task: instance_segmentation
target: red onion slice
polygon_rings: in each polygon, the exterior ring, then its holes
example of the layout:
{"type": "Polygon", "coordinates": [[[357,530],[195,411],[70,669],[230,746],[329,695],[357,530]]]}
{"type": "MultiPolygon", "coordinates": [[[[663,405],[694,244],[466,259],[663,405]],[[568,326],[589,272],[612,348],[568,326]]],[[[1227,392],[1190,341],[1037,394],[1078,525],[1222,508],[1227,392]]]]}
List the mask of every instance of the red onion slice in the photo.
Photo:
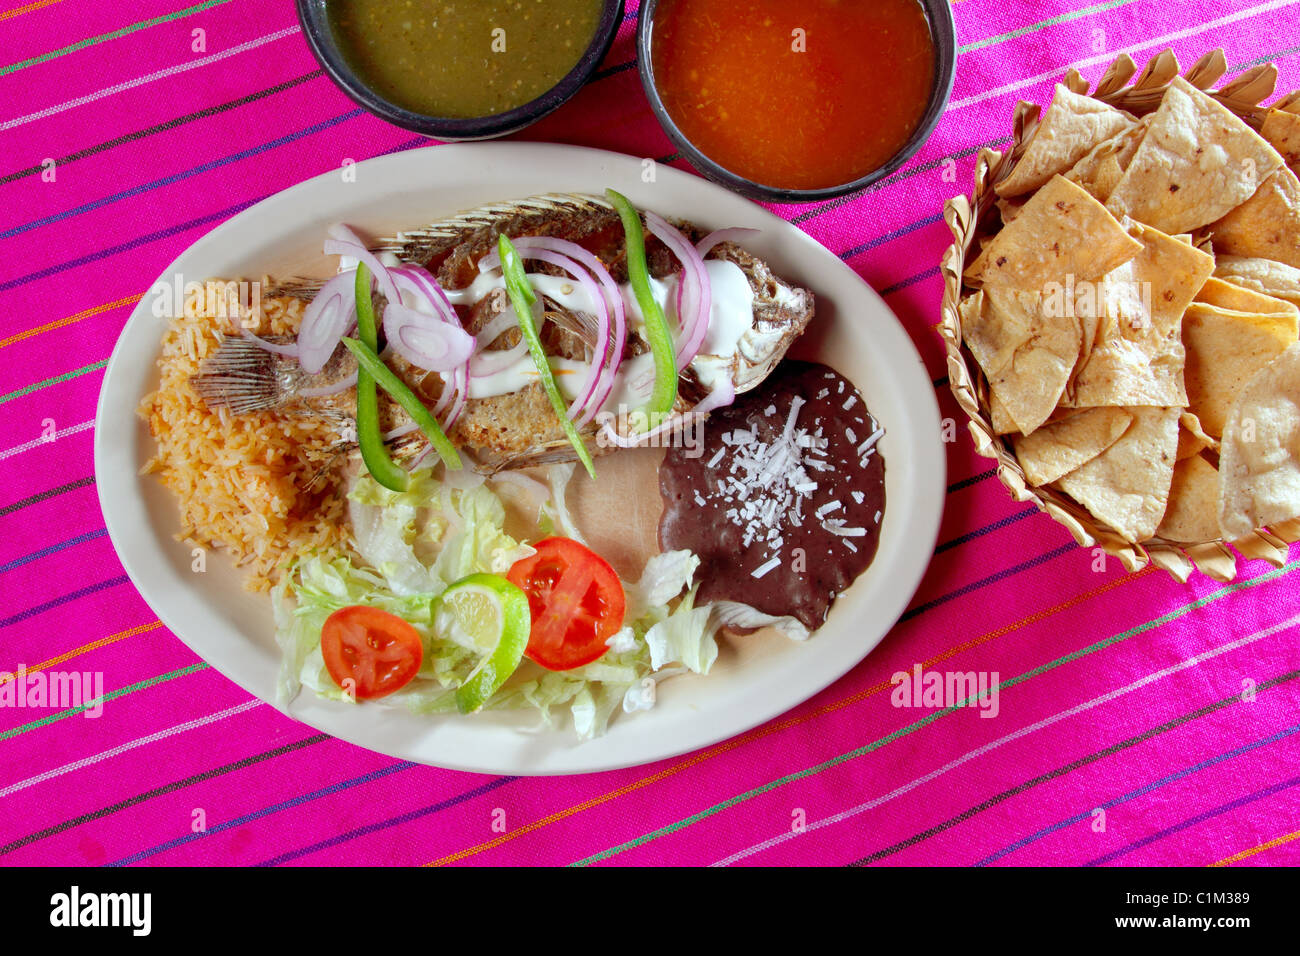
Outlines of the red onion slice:
{"type": "Polygon", "coordinates": [[[299,362],[304,371],[313,374],[319,372],[329,360],[343,335],[355,320],[355,273],[350,271],[334,277],[325,284],[305,310],[298,334],[297,343],[299,362]]]}
{"type": "MultiPolygon", "coordinates": [[[[515,239],[514,244],[521,257],[553,262],[583,282],[582,277],[565,265],[545,257],[542,253],[558,254],[586,268],[600,285],[607,314],[596,316],[599,322],[598,341],[606,344],[594,357],[593,368],[597,373],[593,381],[589,375],[573,407],[582,408],[582,415],[576,422],[581,425],[589,421],[604,404],[615,385],[617,372],[622,359],[627,337],[627,323],[621,291],[603,263],[591,252],[575,242],[554,237],[534,236],[515,239]]],[[[500,267],[499,256],[494,252],[480,259],[479,271],[500,267]]],[[[588,295],[599,308],[602,296],[593,295],[588,287],[588,295]]]]}
{"type": "Polygon", "coordinates": [[[382,435],[383,440],[387,442],[397,438],[402,437],[420,428],[417,422],[412,421],[396,427],[382,435]]]}
{"type": "Polygon", "coordinates": [[[608,307],[602,291],[587,271],[570,257],[542,248],[525,248],[520,250],[518,246],[520,257],[548,263],[561,268],[576,279],[593,304],[598,325],[593,360],[585,378],[577,391],[577,396],[568,409],[568,415],[579,426],[586,424],[595,413],[595,409],[588,406],[601,379],[609,349],[611,325],[608,307]]]}
{"type": "Polygon", "coordinates": [[[695,247],[700,256],[704,257],[718,244],[725,241],[729,241],[739,244],[741,239],[760,234],[761,230],[743,227],[732,227],[717,230],[708,234],[699,241],[695,247]]]}
{"type": "Polygon", "coordinates": [[[474,351],[475,339],[462,329],[452,311],[450,318],[443,313],[438,298],[421,291],[420,296],[433,305],[435,315],[429,315],[408,307],[401,302],[400,297],[390,299],[384,311],[383,324],[386,337],[391,347],[408,361],[420,368],[431,371],[446,372],[466,363],[474,351]]]}
{"type": "Polygon", "coordinates": [[[518,320],[513,309],[507,309],[494,317],[481,328],[476,337],[480,350],[487,348],[503,334],[509,330],[518,328],[518,320]]]}
{"type": "Polygon", "coordinates": [[[686,425],[691,419],[703,416],[716,409],[731,404],[735,398],[734,384],[729,377],[722,379],[716,387],[698,404],[682,415],[672,418],[651,430],[627,436],[620,435],[611,425],[608,419],[602,422],[602,437],[618,447],[623,448],[637,447],[664,433],[686,425]]]}
{"type": "MultiPolygon", "coordinates": [[[[390,273],[399,289],[399,293],[408,293],[415,299],[428,301],[434,308],[440,320],[447,321],[439,306],[439,298],[434,290],[441,291],[435,279],[423,269],[413,264],[392,269],[390,273]]],[[[439,376],[445,384],[433,409],[434,416],[441,417],[453,403],[454,393],[452,377],[444,373],[431,373],[439,376]]],[[[457,316],[455,324],[460,324],[457,316]]]]}
{"type": "Polygon", "coordinates": [[[339,223],[330,227],[328,233],[331,238],[324,243],[323,250],[325,254],[351,257],[367,265],[379,289],[390,302],[398,301],[400,297],[388,269],[361,241],[346,225],[339,223]]]}
{"type": "Polygon", "coordinates": [[[240,332],[242,337],[270,353],[296,359],[300,353],[297,345],[281,345],[269,342],[259,337],[248,330],[241,328],[240,332]]]}
{"type": "Polygon", "coordinates": [[[297,396],[301,398],[313,398],[330,396],[340,393],[356,386],[358,375],[355,370],[346,379],[331,385],[302,389],[298,391],[297,396]]]}
{"type": "Polygon", "coordinates": [[[645,216],[648,229],[667,246],[683,265],[681,299],[683,312],[679,313],[679,332],[677,338],[677,368],[679,372],[688,365],[699,351],[707,334],[711,311],[711,288],[709,278],[700,253],[681,233],[660,216],[647,210],[645,216]]]}
{"type": "Polygon", "coordinates": [[[446,355],[448,364],[444,369],[422,362],[413,363],[441,374],[444,385],[434,409],[435,416],[445,413],[444,426],[449,429],[460,416],[468,399],[469,363],[477,347],[475,339],[464,330],[457,313],[438,282],[427,270],[412,263],[392,270],[391,275],[396,285],[430,305],[436,321],[429,321],[430,317],[401,305],[407,316],[396,310],[393,331],[389,332],[389,311],[385,311],[385,332],[393,348],[405,357],[407,351],[437,360],[438,355],[446,355]]]}
{"type": "Polygon", "coordinates": [[[528,351],[527,342],[521,338],[520,342],[508,349],[489,351],[479,351],[472,358],[470,364],[470,377],[477,379],[485,378],[500,373],[527,355],[528,351]]]}

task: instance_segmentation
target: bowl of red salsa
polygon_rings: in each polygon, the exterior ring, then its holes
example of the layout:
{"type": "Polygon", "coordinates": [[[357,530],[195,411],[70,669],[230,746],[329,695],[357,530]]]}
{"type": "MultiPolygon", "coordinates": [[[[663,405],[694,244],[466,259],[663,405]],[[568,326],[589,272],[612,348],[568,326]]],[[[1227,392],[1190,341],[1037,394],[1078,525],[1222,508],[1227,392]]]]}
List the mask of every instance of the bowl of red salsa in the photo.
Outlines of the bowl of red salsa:
{"type": "Polygon", "coordinates": [[[774,202],[815,202],[861,190],[895,171],[921,148],[942,116],[952,90],[956,55],[955,30],[949,0],[643,0],[639,12],[638,57],[642,84],[658,120],[684,156],[708,178],[752,198],[774,202]]]}

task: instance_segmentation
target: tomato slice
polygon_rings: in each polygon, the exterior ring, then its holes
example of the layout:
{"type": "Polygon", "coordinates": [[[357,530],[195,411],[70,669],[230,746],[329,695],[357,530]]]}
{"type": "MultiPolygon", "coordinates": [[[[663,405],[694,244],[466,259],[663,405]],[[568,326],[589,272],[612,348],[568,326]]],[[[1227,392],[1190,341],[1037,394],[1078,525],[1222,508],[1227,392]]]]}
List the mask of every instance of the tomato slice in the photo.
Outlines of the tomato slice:
{"type": "Polygon", "coordinates": [[[333,612],[327,619],[322,629],[321,649],[327,670],[336,683],[356,699],[374,699],[390,694],[407,684],[419,672],[424,648],[419,633],[406,621],[385,611],[365,606],[348,606],[333,612]]]}
{"type": "Polygon", "coordinates": [[[569,538],[552,537],[535,544],[537,553],[514,563],[506,577],[528,595],[532,621],[526,655],[547,669],[561,671],[583,666],[597,659],[607,651],[606,641],[622,627],[626,603],[625,595],[618,576],[604,559],[583,545],[569,538]]]}

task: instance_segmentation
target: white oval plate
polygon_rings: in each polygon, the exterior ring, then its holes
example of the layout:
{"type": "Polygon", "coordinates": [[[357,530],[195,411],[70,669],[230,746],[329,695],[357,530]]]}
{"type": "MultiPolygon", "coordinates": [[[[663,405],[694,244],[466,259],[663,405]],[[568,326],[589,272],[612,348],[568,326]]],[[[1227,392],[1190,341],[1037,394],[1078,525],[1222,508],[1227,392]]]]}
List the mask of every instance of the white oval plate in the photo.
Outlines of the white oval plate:
{"type": "MultiPolygon", "coordinates": [[[[331,263],[319,252],[327,227],[340,220],[376,238],[484,204],[549,192],[599,192],[612,185],[639,206],[710,228],[746,226],[762,230],[746,247],[770,263],[776,273],[816,293],[816,318],[795,353],[831,364],[856,384],[887,433],[879,445],[886,461],[887,503],[878,553],[871,568],[840,596],[824,626],[802,645],[772,634],[753,641],[729,641],[708,677],[684,676],[663,683],[655,709],[616,718],[604,738],[580,742],[569,726],[539,731],[534,714],[505,712],[420,718],[396,709],[319,700],[305,690],[288,708],[288,715],[345,740],[399,758],[462,770],[504,774],[551,774],[599,771],[640,764],[696,750],[754,727],[799,704],[845,674],[879,643],[908,604],[930,559],[944,502],[945,468],[937,404],[930,377],[902,326],[880,298],[848,266],[800,230],[748,201],[691,174],[659,166],[654,183],[643,182],[643,160],[611,152],[560,145],[513,143],[442,145],[367,160],[354,167],[355,181],[345,183],[340,172],[326,173],[266,199],[210,232],[181,255],[158,281],[319,273],[331,263]]],[[[133,409],[155,385],[164,320],[154,317],[147,294],[129,318],[105,372],[95,428],[95,472],[108,531],[130,579],[166,626],[212,666],[260,699],[274,704],[278,657],[268,599],[242,591],[239,573],[214,554],[204,574],[191,571],[191,547],[174,539],[180,527],[174,498],[153,478],[138,475],[155,445],[133,409]]]]}

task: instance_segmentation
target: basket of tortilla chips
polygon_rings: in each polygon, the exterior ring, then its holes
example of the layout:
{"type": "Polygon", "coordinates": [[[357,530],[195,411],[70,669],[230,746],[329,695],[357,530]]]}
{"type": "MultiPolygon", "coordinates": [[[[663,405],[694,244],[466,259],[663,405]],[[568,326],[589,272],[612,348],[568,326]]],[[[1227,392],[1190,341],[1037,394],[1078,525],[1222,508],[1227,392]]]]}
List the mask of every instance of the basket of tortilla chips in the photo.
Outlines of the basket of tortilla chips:
{"type": "Polygon", "coordinates": [[[945,339],[951,389],[966,414],[978,453],[997,460],[999,478],[1018,500],[1034,501],[1086,547],[1101,547],[1133,571],[1152,563],[1185,582],[1195,567],[1218,581],[1235,577],[1237,554],[1282,565],[1300,533],[1300,143],[1300,93],[1260,105],[1273,95],[1278,70],[1266,63],[1215,89],[1228,67],[1222,51],[1215,50],[1183,74],[1171,50],[1152,59],[1141,73],[1127,54],[1114,61],[1094,90],[1071,69],[1045,112],[1021,101],[1014,115],[1014,144],[1004,153],[984,149],[976,165],[973,196],[949,200],[944,213],[955,240],[942,261],[945,287],[939,330],[945,339]]]}

